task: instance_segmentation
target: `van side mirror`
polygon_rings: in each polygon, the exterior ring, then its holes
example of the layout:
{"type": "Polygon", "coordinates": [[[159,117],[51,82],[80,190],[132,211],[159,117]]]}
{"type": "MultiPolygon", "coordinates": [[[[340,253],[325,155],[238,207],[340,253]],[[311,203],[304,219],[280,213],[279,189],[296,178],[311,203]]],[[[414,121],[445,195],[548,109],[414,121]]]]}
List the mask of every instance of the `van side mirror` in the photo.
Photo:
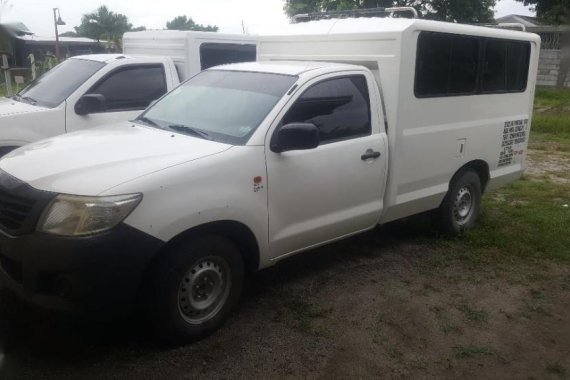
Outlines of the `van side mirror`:
{"type": "Polygon", "coordinates": [[[74,109],[77,114],[82,116],[94,113],[102,112],[106,110],[105,99],[104,95],[98,94],[86,94],[81,97],[76,103],[74,109]]]}
{"type": "Polygon", "coordinates": [[[319,130],[317,126],[311,123],[291,123],[283,126],[275,132],[270,143],[270,149],[274,152],[279,153],[287,151],[300,150],[306,150],[313,149],[319,146],[320,138],[319,130]]]}

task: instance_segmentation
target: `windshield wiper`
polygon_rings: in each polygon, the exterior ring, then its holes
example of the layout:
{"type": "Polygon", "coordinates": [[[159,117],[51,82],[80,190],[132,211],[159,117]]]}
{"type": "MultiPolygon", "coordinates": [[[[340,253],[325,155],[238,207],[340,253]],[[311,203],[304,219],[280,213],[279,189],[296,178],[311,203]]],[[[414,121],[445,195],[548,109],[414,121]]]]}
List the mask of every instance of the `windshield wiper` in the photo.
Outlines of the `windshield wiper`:
{"type": "Polygon", "coordinates": [[[36,105],[38,101],[30,97],[22,97],[21,95],[17,94],[14,95],[10,98],[17,101],[24,102],[29,104],[36,105]]]}
{"type": "Polygon", "coordinates": [[[134,121],[136,122],[140,122],[144,124],[145,124],[162,129],[164,129],[164,128],[154,121],[148,118],[143,116],[143,117],[136,118],[134,121]]]}
{"type": "Polygon", "coordinates": [[[34,99],[30,97],[25,96],[23,97],[19,96],[19,98],[32,105],[36,105],[37,104],[37,100],[34,99]]]}
{"type": "Polygon", "coordinates": [[[212,140],[212,139],[209,134],[198,129],[183,125],[175,124],[173,125],[169,125],[168,128],[173,130],[178,131],[185,133],[191,134],[198,137],[208,140],[212,140]]]}

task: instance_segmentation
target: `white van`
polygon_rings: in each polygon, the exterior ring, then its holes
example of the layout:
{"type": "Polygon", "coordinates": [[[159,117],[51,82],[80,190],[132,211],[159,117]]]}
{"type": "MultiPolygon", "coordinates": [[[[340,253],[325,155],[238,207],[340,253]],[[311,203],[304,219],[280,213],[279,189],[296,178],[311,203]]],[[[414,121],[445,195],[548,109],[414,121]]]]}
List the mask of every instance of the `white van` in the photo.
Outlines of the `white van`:
{"type": "Polygon", "coordinates": [[[251,36],[224,34],[209,32],[167,31],[126,32],[123,38],[124,54],[106,54],[77,56],[68,59],[40,77],[10,99],[0,97],[0,156],[25,144],[61,134],[132,119],[142,112],[150,103],[176,87],[184,80],[205,69],[219,64],[254,61],[256,56],[256,39],[251,36]]]}
{"type": "Polygon", "coordinates": [[[456,234],[475,224],[484,190],[513,180],[521,176],[529,133],[540,40],[535,34],[420,20],[396,19],[343,19],[293,25],[280,36],[261,37],[258,49],[260,62],[214,67],[197,75],[153,105],[136,120],[49,139],[16,150],[0,161],[0,270],[9,286],[24,298],[50,308],[93,312],[127,310],[138,300],[158,335],[179,341],[191,340],[217,329],[238,301],[246,273],[268,267],[291,255],[365,231],[385,222],[436,209],[443,229],[456,234]]]}

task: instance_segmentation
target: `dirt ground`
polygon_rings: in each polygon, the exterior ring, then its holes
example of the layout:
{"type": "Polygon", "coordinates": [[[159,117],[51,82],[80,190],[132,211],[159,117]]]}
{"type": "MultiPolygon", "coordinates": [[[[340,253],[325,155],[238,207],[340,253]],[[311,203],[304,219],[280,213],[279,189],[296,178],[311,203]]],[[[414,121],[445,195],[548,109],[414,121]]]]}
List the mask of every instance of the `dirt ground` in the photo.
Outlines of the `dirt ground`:
{"type": "MultiPolygon", "coordinates": [[[[541,262],[500,261],[486,266],[457,258],[470,252],[455,252],[444,245],[422,237],[432,234],[426,215],[386,226],[360,236],[295,257],[250,279],[240,308],[216,334],[195,344],[177,348],[160,347],[147,339],[138,325],[136,316],[125,321],[109,323],[92,323],[64,320],[21,303],[0,287],[0,338],[3,345],[0,357],[0,379],[67,379],[322,378],[362,378],[565,379],[570,371],[570,266],[541,262]]],[[[531,174],[539,178],[544,174],[530,158],[531,174]]]]}

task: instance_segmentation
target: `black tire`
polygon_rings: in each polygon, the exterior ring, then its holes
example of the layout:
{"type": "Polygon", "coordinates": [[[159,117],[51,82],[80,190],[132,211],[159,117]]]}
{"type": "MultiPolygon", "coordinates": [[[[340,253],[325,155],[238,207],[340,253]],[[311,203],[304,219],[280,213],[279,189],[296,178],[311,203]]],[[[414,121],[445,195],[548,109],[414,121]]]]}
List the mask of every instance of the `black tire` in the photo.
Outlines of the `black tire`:
{"type": "Polygon", "coordinates": [[[171,344],[183,344],[195,341],[210,334],[219,328],[240,300],[244,276],[244,265],[239,251],[231,241],[221,236],[210,235],[193,239],[178,245],[161,258],[155,271],[147,292],[148,296],[142,302],[155,336],[161,340],[171,344]],[[210,302],[214,302],[211,306],[205,307],[210,302]],[[197,290],[196,286],[203,288],[197,290]]]}
{"type": "Polygon", "coordinates": [[[470,169],[468,169],[457,174],[452,181],[449,189],[439,209],[439,217],[441,227],[444,233],[451,235],[459,235],[474,226],[480,213],[481,209],[482,186],[480,178],[476,172],[470,169]]]}

